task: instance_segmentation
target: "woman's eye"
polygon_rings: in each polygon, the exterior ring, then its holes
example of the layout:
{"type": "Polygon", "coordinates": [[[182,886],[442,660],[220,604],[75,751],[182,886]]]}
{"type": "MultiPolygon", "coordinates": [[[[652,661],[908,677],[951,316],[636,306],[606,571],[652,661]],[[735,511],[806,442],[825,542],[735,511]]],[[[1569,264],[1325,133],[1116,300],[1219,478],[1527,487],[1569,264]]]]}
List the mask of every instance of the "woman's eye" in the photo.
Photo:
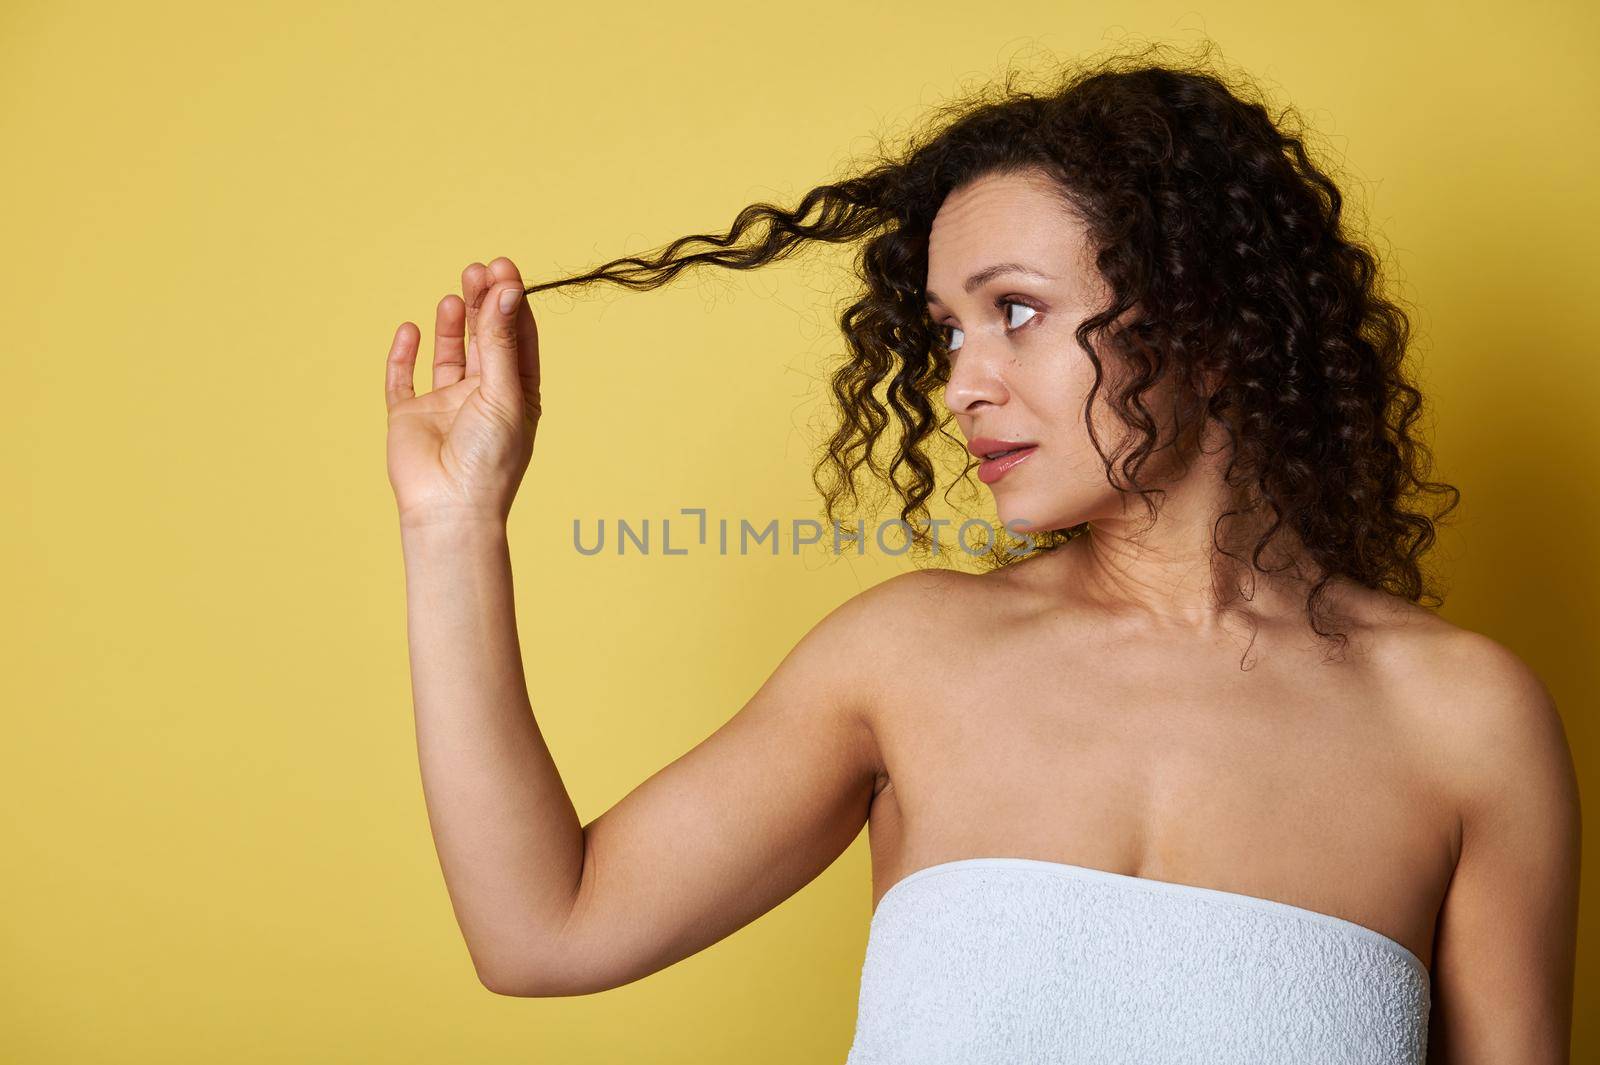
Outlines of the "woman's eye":
{"type": "MultiPolygon", "coordinates": [[[[1005,311],[1006,328],[1010,331],[1019,328],[1038,313],[1037,309],[1026,304],[1010,300],[1000,300],[999,304],[1005,311]],[[1012,320],[1011,309],[1019,309],[1029,313],[1019,321],[1012,320]]],[[[964,333],[960,328],[941,324],[939,327],[946,351],[953,352],[959,349],[964,341],[964,333]]]]}
{"type": "Polygon", "coordinates": [[[1037,313],[1036,309],[1027,305],[1015,302],[1007,301],[1007,324],[1009,328],[1018,328],[1030,319],[1026,318],[1019,322],[1012,322],[1010,315],[1010,308],[1018,308],[1028,311],[1030,316],[1037,313]]]}

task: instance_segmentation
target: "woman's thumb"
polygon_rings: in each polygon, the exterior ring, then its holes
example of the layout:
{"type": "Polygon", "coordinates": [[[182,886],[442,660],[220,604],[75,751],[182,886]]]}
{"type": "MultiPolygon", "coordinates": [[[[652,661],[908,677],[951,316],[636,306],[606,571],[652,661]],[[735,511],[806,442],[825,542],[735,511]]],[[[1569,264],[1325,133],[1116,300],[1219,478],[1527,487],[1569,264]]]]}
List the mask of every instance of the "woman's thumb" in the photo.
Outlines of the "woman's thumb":
{"type": "Polygon", "coordinates": [[[487,398],[520,418],[523,407],[518,367],[517,313],[526,293],[519,280],[500,284],[486,296],[480,308],[478,338],[481,377],[480,386],[487,398]]]}

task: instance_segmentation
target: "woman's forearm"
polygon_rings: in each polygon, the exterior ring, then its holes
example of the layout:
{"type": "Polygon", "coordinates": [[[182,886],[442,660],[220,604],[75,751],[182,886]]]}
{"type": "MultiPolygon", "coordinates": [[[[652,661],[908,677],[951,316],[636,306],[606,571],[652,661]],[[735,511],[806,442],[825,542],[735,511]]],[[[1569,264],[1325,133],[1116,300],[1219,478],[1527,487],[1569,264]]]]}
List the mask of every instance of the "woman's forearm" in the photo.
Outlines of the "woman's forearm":
{"type": "Polygon", "coordinates": [[[434,840],[456,916],[481,981],[493,990],[507,990],[521,974],[556,961],[550,954],[572,906],[583,864],[584,830],[533,715],[529,702],[516,628],[512,575],[504,523],[492,521],[452,522],[402,527],[412,684],[423,789],[434,840]]]}

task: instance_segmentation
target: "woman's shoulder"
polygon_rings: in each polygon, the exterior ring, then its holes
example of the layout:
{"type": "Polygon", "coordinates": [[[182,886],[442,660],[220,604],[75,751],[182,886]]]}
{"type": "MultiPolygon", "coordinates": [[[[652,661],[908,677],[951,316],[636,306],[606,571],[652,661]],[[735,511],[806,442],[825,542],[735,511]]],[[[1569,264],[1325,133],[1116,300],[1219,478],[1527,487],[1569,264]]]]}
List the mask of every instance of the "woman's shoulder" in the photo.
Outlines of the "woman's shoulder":
{"type": "Polygon", "coordinates": [[[895,575],[867,589],[857,597],[875,608],[902,606],[909,602],[943,601],[952,597],[977,590],[979,575],[956,569],[937,566],[925,566],[895,575]]]}
{"type": "Polygon", "coordinates": [[[931,627],[948,633],[952,624],[959,624],[963,618],[952,611],[1026,610],[1030,592],[1037,592],[1039,579],[1051,564],[1041,556],[1025,558],[996,569],[978,572],[932,565],[903,572],[863,590],[838,609],[841,620],[857,623],[886,636],[899,635],[921,638],[931,627]]]}
{"type": "Polygon", "coordinates": [[[1501,727],[1554,711],[1550,693],[1531,664],[1510,646],[1482,632],[1454,623],[1428,608],[1382,591],[1360,588],[1346,599],[1357,630],[1372,637],[1361,641],[1409,697],[1406,702],[1448,716],[1462,726],[1489,728],[1501,727]]]}
{"type": "Polygon", "coordinates": [[[1574,777],[1573,762],[1562,716],[1551,691],[1525,656],[1492,636],[1452,622],[1417,604],[1400,601],[1385,608],[1385,623],[1373,645],[1383,668],[1394,679],[1390,689],[1402,694],[1396,702],[1406,724],[1425,742],[1430,761],[1454,796],[1464,822],[1474,816],[1490,816],[1512,789],[1539,789],[1542,784],[1553,805],[1576,803],[1576,796],[1567,785],[1574,777]]]}
{"type": "Polygon", "coordinates": [[[1381,590],[1340,583],[1335,600],[1337,619],[1353,636],[1354,646],[1384,672],[1405,706],[1432,717],[1437,724],[1452,723],[1453,730],[1490,730],[1523,727],[1555,712],[1550,693],[1531,664],[1510,646],[1482,632],[1454,623],[1427,607],[1381,590]]]}
{"type": "Polygon", "coordinates": [[[1418,664],[1416,704],[1430,706],[1442,734],[1453,738],[1460,765],[1482,769],[1514,769],[1520,759],[1525,769],[1551,768],[1551,758],[1568,758],[1563,722],[1551,691],[1529,661],[1506,644],[1486,634],[1440,620],[1417,637],[1418,651],[1413,657],[1418,664]]]}
{"type": "Polygon", "coordinates": [[[943,621],[947,631],[952,614],[982,590],[980,576],[954,569],[927,567],[903,572],[867,587],[839,605],[825,618],[823,624],[879,645],[898,639],[919,640],[943,621]]]}

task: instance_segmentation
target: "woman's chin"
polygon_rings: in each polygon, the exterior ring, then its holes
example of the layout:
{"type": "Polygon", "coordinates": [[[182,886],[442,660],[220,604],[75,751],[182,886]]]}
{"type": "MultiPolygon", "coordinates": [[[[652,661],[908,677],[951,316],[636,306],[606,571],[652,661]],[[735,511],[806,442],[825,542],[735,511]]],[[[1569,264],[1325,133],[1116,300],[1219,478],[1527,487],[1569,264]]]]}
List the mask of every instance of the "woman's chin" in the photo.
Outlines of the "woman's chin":
{"type": "Polygon", "coordinates": [[[1077,521],[1054,508],[1029,505],[1023,500],[1004,499],[997,508],[999,518],[1004,528],[1014,535],[1023,535],[1068,528],[1077,521]]]}
{"type": "Polygon", "coordinates": [[[1010,505],[1003,505],[998,508],[998,516],[1004,528],[1014,535],[1022,535],[1033,532],[1039,532],[1048,527],[1048,522],[1038,517],[1038,512],[1025,507],[1010,505]]]}

